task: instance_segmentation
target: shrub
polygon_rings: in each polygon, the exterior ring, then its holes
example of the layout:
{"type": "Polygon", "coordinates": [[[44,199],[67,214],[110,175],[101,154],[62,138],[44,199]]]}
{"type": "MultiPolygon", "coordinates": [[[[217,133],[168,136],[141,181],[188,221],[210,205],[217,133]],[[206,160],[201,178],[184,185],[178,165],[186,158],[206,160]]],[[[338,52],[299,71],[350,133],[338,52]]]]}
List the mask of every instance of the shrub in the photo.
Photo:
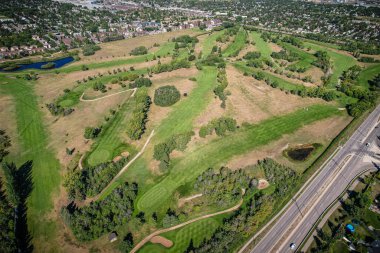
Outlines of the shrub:
{"type": "Polygon", "coordinates": [[[159,106],[165,107],[170,106],[174,104],[179,101],[180,97],[180,92],[173,86],[163,86],[155,90],[154,101],[155,104],[159,106]]]}
{"type": "Polygon", "coordinates": [[[97,45],[88,44],[84,46],[82,50],[83,50],[83,55],[85,56],[94,55],[96,51],[100,50],[101,48],[97,45]]]}
{"type": "Polygon", "coordinates": [[[232,132],[236,130],[237,126],[236,125],[236,120],[232,118],[226,117],[220,117],[222,118],[215,119],[210,122],[206,125],[201,127],[199,132],[199,136],[203,138],[211,134],[215,129],[215,133],[219,136],[224,136],[227,131],[228,131],[232,132]]]}
{"type": "Polygon", "coordinates": [[[149,78],[145,78],[141,77],[139,78],[137,78],[133,83],[129,84],[129,88],[139,88],[144,86],[146,87],[150,87],[152,84],[151,80],[149,78]]]}
{"type": "Polygon", "coordinates": [[[140,46],[138,47],[137,47],[130,52],[130,55],[144,55],[148,53],[148,51],[146,47],[144,46],[140,46]]]}
{"type": "Polygon", "coordinates": [[[101,131],[101,127],[98,128],[94,127],[86,127],[84,133],[84,138],[89,139],[93,139],[97,137],[100,133],[101,131]]]}

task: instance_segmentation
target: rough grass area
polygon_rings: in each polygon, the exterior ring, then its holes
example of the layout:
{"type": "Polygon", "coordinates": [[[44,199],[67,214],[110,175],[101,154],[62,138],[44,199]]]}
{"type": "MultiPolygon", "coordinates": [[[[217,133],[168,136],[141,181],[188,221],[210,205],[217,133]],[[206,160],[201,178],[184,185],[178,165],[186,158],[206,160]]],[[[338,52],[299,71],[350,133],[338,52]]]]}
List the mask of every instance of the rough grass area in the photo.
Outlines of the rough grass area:
{"type": "Polygon", "coordinates": [[[191,240],[193,240],[193,244],[195,247],[199,246],[201,242],[205,239],[209,239],[215,231],[219,225],[219,222],[212,218],[209,218],[192,223],[180,229],[168,232],[160,235],[172,241],[174,244],[171,248],[167,249],[160,245],[150,243],[143,247],[139,252],[140,253],[163,252],[174,253],[181,252],[185,252],[190,243],[191,240]]]}
{"type": "Polygon", "coordinates": [[[236,35],[233,42],[229,44],[227,48],[224,50],[223,55],[223,56],[227,57],[236,56],[239,54],[240,50],[242,50],[246,42],[247,38],[247,33],[244,29],[240,29],[236,35]]]}
{"type": "Polygon", "coordinates": [[[0,85],[0,91],[2,96],[4,94],[13,96],[16,110],[16,115],[9,115],[9,117],[16,117],[17,123],[17,129],[20,146],[20,151],[17,155],[11,154],[9,160],[15,161],[19,166],[27,161],[33,161],[32,175],[33,177],[33,189],[31,195],[28,199],[28,225],[35,242],[35,250],[42,252],[41,245],[54,238],[55,232],[55,223],[47,217],[53,208],[52,196],[58,193],[60,178],[59,170],[60,166],[54,155],[48,145],[48,135],[42,120],[42,114],[40,111],[34,91],[34,86],[32,82],[27,82],[20,79],[11,79],[0,76],[0,82],[5,81],[8,83],[0,85]]]}
{"type": "Polygon", "coordinates": [[[289,134],[303,126],[339,113],[336,107],[324,105],[312,105],[307,110],[303,109],[278,117],[273,117],[258,124],[245,127],[235,133],[225,137],[216,139],[186,154],[186,156],[172,167],[169,173],[163,180],[148,191],[138,200],[137,207],[141,210],[147,212],[151,212],[151,210],[156,210],[164,203],[170,199],[176,189],[180,186],[195,179],[201,173],[208,168],[217,166],[227,161],[236,155],[243,154],[253,149],[264,145],[279,138],[285,134],[289,134]]]}
{"type": "Polygon", "coordinates": [[[270,58],[272,52],[270,46],[261,38],[261,34],[257,32],[251,32],[251,34],[252,38],[255,43],[255,47],[256,47],[263,57],[270,58]]]}
{"type": "Polygon", "coordinates": [[[368,81],[373,79],[376,75],[380,74],[380,64],[376,64],[368,67],[361,72],[358,78],[358,84],[360,85],[368,88],[369,86],[368,81]]]}

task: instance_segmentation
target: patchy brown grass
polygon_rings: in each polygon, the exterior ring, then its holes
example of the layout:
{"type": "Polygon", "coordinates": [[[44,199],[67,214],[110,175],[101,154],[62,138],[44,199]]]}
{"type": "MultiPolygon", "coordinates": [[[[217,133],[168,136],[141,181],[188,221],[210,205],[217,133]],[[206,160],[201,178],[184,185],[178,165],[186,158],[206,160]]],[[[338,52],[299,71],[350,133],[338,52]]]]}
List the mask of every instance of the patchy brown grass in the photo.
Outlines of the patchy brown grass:
{"type": "Polygon", "coordinates": [[[13,97],[9,95],[1,95],[0,98],[0,120],[0,129],[5,130],[6,134],[10,137],[11,141],[11,146],[8,150],[10,153],[15,154],[21,150],[19,150],[18,135],[16,117],[16,111],[13,99],[13,97]]]}
{"type": "Polygon", "coordinates": [[[144,46],[151,50],[157,50],[152,46],[156,43],[163,45],[162,44],[171,40],[172,38],[188,34],[186,35],[195,36],[201,32],[194,29],[188,29],[186,30],[180,30],[172,32],[165,33],[132,38],[116,41],[101,44],[101,50],[97,51],[95,55],[83,57],[86,60],[93,61],[104,60],[104,58],[113,56],[116,58],[120,58],[129,56],[130,51],[139,46],[144,46]]]}
{"type": "Polygon", "coordinates": [[[319,86],[322,85],[322,81],[321,79],[324,75],[323,71],[319,68],[314,66],[312,67],[304,73],[301,73],[300,75],[302,78],[307,76],[311,76],[314,83],[319,86]]]}
{"type": "Polygon", "coordinates": [[[268,44],[272,52],[279,52],[284,49],[277,44],[271,42],[269,43],[268,44]]]}
{"type": "Polygon", "coordinates": [[[234,169],[242,168],[257,163],[257,161],[268,157],[276,160],[281,163],[289,166],[300,172],[306,169],[310,161],[304,163],[292,162],[287,159],[283,156],[283,151],[290,146],[294,146],[299,144],[314,143],[320,143],[326,147],[339,132],[350,122],[351,118],[347,116],[337,116],[328,118],[303,127],[292,134],[283,136],[282,138],[271,143],[257,150],[254,150],[243,155],[237,156],[232,159],[228,162],[227,167],[234,169]]]}

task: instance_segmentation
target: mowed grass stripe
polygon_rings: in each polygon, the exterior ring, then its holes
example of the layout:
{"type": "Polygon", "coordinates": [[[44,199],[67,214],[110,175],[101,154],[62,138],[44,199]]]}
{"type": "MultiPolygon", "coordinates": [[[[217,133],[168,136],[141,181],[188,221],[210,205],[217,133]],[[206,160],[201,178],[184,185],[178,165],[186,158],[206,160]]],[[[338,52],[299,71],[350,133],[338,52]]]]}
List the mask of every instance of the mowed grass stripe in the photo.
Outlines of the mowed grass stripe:
{"type": "Polygon", "coordinates": [[[245,30],[244,29],[240,29],[236,35],[233,42],[229,44],[227,48],[224,50],[223,55],[223,56],[228,57],[236,55],[242,50],[244,46],[247,39],[247,34],[245,30]]]}
{"type": "Polygon", "coordinates": [[[34,184],[31,195],[28,199],[28,224],[34,239],[46,240],[54,235],[55,224],[46,217],[53,207],[52,195],[57,193],[59,188],[60,178],[59,170],[60,168],[59,163],[54,156],[48,146],[48,136],[44,127],[41,113],[35,95],[33,88],[33,83],[18,79],[11,79],[0,77],[0,79],[9,82],[0,86],[0,92],[13,96],[16,110],[17,127],[19,142],[22,148],[16,158],[13,154],[10,158],[16,162],[18,166],[27,161],[33,161],[32,175],[34,184]]]}
{"type": "Polygon", "coordinates": [[[197,86],[189,93],[188,97],[182,97],[180,102],[174,105],[172,111],[167,118],[165,118],[155,131],[155,136],[153,137],[156,144],[158,140],[159,141],[164,140],[177,133],[181,133],[192,130],[193,124],[194,119],[204,110],[213,97],[212,95],[212,91],[216,84],[216,79],[217,71],[215,67],[204,67],[199,73],[197,77],[197,86]]]}
{"type": "Polygon", "coordinates": [[[242,129],[235,133],[222,138],[219,138],[190,152],[187,152],[184,158],[174,165],[169,174],[158,184],[144,194],[138,202],[137,206],[141,210],[147,212],[158,209],[161,204],[169,200],[177,188],[182,185],[195,179],[201,173],[208,168],[217,166],[237,155],[243,154],[253,149],[266,144],[281,137],[285,134],[289,134],[303,126],[339,113],[335,106],[318,104],[278,117],[274,117],[252,126],[242,129]],[[159,194],[166,190],[168,194],[159,194]]]}
{"type": "MultiPolygon", "coordinates": [[[[134,99],[132,99],[125,102],[116,114],[113,119],[111,118],[112,121],[109,126],[105,129],[103,134],[99,138],[97,142],[96,146],[93,151],[89,156],[87,160],[88,164],[92,166],[96,165],[100,163],[108,161],[113,159],[112,155],[116,155],[114,152],[119,146],[123,144],[121,134],[125,132],[126,126],[127,121],[130,114],[132,113],[131,108],[134,99]]],[[[131,91],[126,93],[128,97],[129,98],[133,91],[131,91]]]]}
{"type": "Polygon", "coordinates": [[[252,38],[255,43],[255,46],[259,52],[260,52],[262,56],[266,58],[270,58],[271,56],[272,51],[267,43],[261,38],[261,34],[257,32],[251,32],[251,34],[252,38]]]}
{"type": "Polygon", "coordinates": [[[214,32],[209,35],[203,42],[202,54],[203,58],[207,57],[210,53],[211,54],[212,49],[216,44],[216,39],[224,32],[222,31],[217,31],[219,32],[214,32]]]}

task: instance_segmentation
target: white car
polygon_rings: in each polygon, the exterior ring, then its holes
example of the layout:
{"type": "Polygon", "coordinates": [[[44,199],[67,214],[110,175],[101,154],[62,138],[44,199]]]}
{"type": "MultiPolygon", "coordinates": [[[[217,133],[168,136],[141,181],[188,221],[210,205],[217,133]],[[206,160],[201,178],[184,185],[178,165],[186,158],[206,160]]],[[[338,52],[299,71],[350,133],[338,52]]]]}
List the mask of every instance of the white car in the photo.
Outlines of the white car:
{"type": "Polygon", "coordinates": [[[296,244],[295,243],[291,243],[290,245],[290,249],[295,250],[296,248],[296,244]]]}

